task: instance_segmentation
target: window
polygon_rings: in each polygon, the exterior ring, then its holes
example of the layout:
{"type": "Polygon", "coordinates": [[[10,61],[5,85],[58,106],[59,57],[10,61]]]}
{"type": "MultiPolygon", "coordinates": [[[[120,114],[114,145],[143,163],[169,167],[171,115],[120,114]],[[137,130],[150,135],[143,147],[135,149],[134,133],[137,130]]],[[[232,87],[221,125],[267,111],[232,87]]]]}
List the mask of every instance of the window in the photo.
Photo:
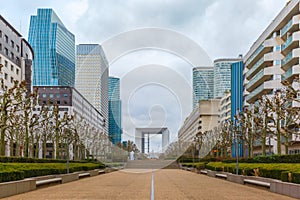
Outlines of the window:
{"type": "Polygon", "coordinates": [[[28,54],[26,52],[26,59],[28,59],[28,54]]]}
{"type": "Polygon", "coordinates": [[[42,93],[42,97],[45,98],[47,97],[47,94],[44,93],[43,95],[42,93]]]}
{"type": "Polygon", "coordinates": [[[17,44],[16,47],[17,52],[21,51],[20,50],[20,48],[17,44]]]}
{"type": "Polygon", "coordinates": [[[16,69],[16,74],[19,75],[19,69],[16,69]]]}
{"type": "Polygon", "coordinates": [[[20,64],[20,60],[19,57],[16,57],[16,60],[17,64],[20,64]]]}
{"type": "Polygon", "coordinates": [[[59,98],[60,98],[60,94],[56,94],[56,97],[59,98]]]}
{"type": "Polygon", "coordinates": [[[9,49],[5,48],[5,53],[8,57],[8,50],[9,49]]]}
{"type": "Polygon", "coordinates": [[[5,35],[5,42],[8,43],[8,37],[9,36],[5,35]]]}
{"type": "Polygon", "coordinates": [[[14,53],[11,52],[10,56],[13,61],[14,59],[14,53]]]}
{"type": "Polygon", "coordinates": [[[2,44],[0,42],[0,51],[2,51],[2,44]]]}
{"type": "Polygon", "coordinates": [[[14,67],[15,66],[11,65],[11,71],[14,71],[14,67]]]}
{"type": "Polygon", "coordinates": [[[57,105],[60,105],[60,101],[57,101],[57,105]]]}
{"type": "Polygon", "coordinates": [[[46,101],[43,101],[43,104],[46,105],[46,101]]]}
{"type": "Polygon", "coordinates": [[[52,98],[55,96],[53,94],[49,94],[49,97],[52,98]]]}
{"type": "Polygon", "coordinates": [[[8,63],[5,59],[5,67],[8,67],[8,63]]]}
{"type": "Polygon", "coordinates": [[[4,78],[6,81],[8,76],[7,73],[4,74],[4,78]]]}
{"type": "Polygon", "coordinates": [[[66,101],[64,101],[64,104],[67,105],[69,103],[66,101]]]}
{"type": "Polygon", "coordinates": [[[0,29],[0,38],[2,38],[2,31],[0,29]]]}
{"type": "Polygon", "coordinates": [[[68,94],[64,94],[65,99],[67,96],[68,98],[68,94]]]}
{"type": "Polygon", "coordinates": [[[13,77],[12,76],[10,80],[12,84],[14,81],[13,77]]]}
{"type": "Polygon", "coordinates": [[[11,40],[11,47],[14,48],[15,44],[14,46],[14,42],[15,41],[11,40]]]}

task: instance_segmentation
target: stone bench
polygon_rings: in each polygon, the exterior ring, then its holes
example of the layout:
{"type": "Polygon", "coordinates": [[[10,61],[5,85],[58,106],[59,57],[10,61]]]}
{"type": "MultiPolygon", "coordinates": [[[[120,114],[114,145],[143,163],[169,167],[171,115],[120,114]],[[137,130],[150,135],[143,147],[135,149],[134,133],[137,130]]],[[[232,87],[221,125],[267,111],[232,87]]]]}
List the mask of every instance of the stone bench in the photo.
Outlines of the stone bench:
{"type": "Polygon", "coordinates": [[[99,169],[98,174],[105,174],[105,170],[100,170],[99,169]]]}
{"type": "Polygon", "coordinates": [[[207,175],[207,171],[205,170],[200,170],[200,174],[204,174],[207,175]]]}
{"type": "Polygon", "coordinates": [[[53,179],[49,179],[36,181],[36,187],[39,187],[47,185],[57,184],[61,184],[62,182],[62,178],[51,178],[53,179]]]}
{"type": "Polygon", "coordinates": [[[83,173],[79,174],[79,180],[81,178],[90,177],[90,173],[83,173]]]}
{"type": "Polygon", "coordinates": [[[221,174],[219,173],[214,175],[218,178],[227,179],[227,175],[225,174],[221,174]]]}
{"type": "Polygon", "coordinates": [[[244,179],[244,184],[250,184],[259,186],[263,187],[270,188],[270,186],[271,184],[267,182],[260,181],[248,179],[244,179]]]}

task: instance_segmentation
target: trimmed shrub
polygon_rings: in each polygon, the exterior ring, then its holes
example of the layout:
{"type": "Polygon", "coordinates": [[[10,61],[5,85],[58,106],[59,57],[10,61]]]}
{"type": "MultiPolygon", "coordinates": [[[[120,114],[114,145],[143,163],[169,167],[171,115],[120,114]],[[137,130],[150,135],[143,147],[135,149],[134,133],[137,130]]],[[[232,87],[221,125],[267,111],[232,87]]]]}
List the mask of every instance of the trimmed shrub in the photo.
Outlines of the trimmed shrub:
{"type": "Polygon", "coordinates": [[[292,182],[295,183],[300,184],[300,172],[296,172],[292,173],[292,182]]]}
{"type": "Polygon", "coordinates": [[[289,182],[289,171],[285,171],[281,172],[281,181],[285,182],[289,182]]]}

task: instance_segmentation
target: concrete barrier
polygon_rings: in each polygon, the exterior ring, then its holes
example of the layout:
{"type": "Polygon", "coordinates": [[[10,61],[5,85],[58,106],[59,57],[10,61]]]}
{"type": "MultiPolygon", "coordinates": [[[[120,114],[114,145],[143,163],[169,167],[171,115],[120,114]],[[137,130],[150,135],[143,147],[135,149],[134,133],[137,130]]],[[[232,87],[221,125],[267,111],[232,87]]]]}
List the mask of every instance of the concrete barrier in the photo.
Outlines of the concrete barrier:
{"type": "Polygon", "coordinates": [[[295,198],[300,199],[300,186],[299,184],[289,183],[278,181],[273,181],[275,182],[271,182],[270,191],[276,193],[289,196],[295,198]]]}
{"type": "Polygon", "coordinates": [[[244,184],[244,177],[239,175],[233,174],[227,174],[227,179],[228,181],[240,184],[244,184]]]}
{"type": "Polygon", "coordinates": [[[25,179],[23,180],[10,182],[4,183],[0,183],[0,198],[2,198],[10,196],[27,192],[31,191],[36,189],[36,181],[33,179],[25,179]]]}

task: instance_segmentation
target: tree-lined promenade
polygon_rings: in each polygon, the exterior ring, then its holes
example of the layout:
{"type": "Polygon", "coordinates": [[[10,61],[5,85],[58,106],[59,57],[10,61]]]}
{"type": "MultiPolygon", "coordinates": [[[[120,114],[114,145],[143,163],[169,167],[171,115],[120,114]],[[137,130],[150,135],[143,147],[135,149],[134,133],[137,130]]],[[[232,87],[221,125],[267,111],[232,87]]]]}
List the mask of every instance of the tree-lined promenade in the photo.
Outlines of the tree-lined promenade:
{"type": "Polygon", "coordinates": [[[300,145],[293,147],[299,143],[300,134],[299,130],[300,126],[300,100],[299,96],[300,92],[299,81],[294,81],[293,84],[287,82],[283,82],[284,86],[273,94],[265,94],[257,101],[244,107],[243,109],[239,109],[236,113],[233,120],[225,121],[211,130],[203,132],[198,132],[193,139],[193,141],[187,142],[176,142],[170,145],[166,152],[166,157],[173,157],[180,152],[185,152],[185,155],[194,158],[202,158],[207,156],[212,157],[217,157],[222,159],[231,157],[237,153],[232,151],[237,145],[243,149],[243,157],[247,157],[251,158],[258,155],[266,156],[274,154],[278,155],[289,154],[290,146],[298,150],[300,145]],[[256,154],[253,152],[256,147],[256,154]]]}
{"type": "MultiPolygon", "coordinates": [[[[125,199],[135,199],[139,200],[146,199],[150,199],[151,195],[152,172],[144,173],[136,173],[139,171],[120,171],[116,172],[89,178],[65,184],[42,189],[27,193],[7,198],[8,200],[23,199],[36,199],[37,197],[40,199],[125,199]]],[[[174,200],[193,199],[201,199],[212,200],[219,199],[238,200],[243,199],[248,200],[253,199],[288,200],[292,198],[276,194],[263,190],[233,183],[205,176],[201,175],[197,175],[183,170],[156,170],[154,173],[154,185],[153,189],[154,199],[170,199],[174,200]]]]}

